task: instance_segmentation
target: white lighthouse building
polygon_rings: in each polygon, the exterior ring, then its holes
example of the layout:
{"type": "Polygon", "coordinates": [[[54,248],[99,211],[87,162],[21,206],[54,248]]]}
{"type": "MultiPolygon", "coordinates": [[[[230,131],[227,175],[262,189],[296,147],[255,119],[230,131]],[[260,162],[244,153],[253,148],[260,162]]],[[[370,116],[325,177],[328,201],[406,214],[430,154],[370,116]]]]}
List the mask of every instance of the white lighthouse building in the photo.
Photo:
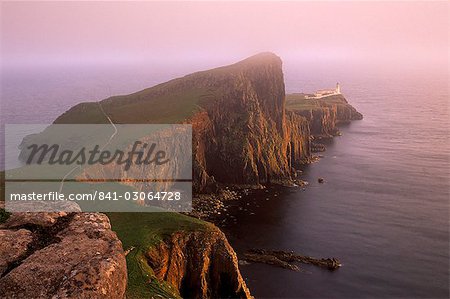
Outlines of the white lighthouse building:
{"type": "Polygon", "coordinates": [[[338,83],[336,83],[336,85],[335,89],[329,89],[319,90],[314,93],[314,94],[305,96],[306,99],[318,99],[323,98],[334,95],[338,95],[341,94],[340,84],[338,83]]]}
{"type": "Polygon", "coordinates": [[[337,94],[341,94],[340,85],[339,83],[336,83],[336,87],[335,92],[337,94]]]}

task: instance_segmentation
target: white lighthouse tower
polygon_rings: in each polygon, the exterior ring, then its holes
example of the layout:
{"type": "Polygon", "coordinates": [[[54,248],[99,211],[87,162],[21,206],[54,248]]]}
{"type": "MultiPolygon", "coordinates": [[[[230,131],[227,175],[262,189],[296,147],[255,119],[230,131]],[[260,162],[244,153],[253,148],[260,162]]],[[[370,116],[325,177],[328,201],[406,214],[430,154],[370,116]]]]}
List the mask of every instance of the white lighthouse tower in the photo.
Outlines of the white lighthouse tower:
{"type": "Polygon", "coordinates": [[[335,92],[337,94],[341,94],[340,86],[339,83],[336,83],[336,87],[335,92]]]}

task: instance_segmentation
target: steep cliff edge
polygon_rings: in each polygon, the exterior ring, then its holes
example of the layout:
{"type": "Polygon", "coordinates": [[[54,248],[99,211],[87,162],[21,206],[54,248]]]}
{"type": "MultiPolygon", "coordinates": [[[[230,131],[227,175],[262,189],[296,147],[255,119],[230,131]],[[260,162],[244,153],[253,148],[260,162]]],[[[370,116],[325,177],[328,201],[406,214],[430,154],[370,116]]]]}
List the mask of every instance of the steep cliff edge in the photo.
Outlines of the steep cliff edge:
{"type": "Polygon", "coordinates": [[[339,134],[338,125],[340,124],[347,123],[353,120],[360,120],[364,117],[355,108],[348,103],[344,96],[340,94],[328,96],[320,99],[308,99],[302,94],[288,94],[286,97],[286,109],[306,118],[309,124],[311,135],[322,138],[335,136],[339,134]]]}
{"type": "Polygon", "coordinates": [[[189,232],[183,231],[175,232],[157,245],[149,250],[145,253],[146,259],[153,270],[158,280],[166,282],[173,286],[178,295],[184,298],[251,298],[250,294],[242,277],[238,269],[238,259],[223,233],[217,227],[212,227],[205,231],[199,231],[189,232]]]}
{"type": "Polygon", "coordinates": [[[221,231],[211,223],[176,213],[110,213],[109,216],[115,230],[129,253],[127,257],[127,264],[129,276],[129,282],[127,292],[127,298],[153,298],[157,297],[168,298],[249,298],[250,294],[239,271],[236,254],[221,231]]]}

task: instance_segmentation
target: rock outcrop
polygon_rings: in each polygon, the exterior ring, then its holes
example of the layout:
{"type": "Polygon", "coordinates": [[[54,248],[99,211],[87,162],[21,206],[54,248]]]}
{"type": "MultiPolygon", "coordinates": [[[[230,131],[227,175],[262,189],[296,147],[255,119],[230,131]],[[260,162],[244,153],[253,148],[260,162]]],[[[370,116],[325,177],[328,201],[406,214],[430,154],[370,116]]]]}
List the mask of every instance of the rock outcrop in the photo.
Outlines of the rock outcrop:
{"type": "Polygon", "coordinates": [[[289,143],[288,144],[288,153],[287,157],[289,166],[293,172],[300,167],[300,165],[308,163],[311,155],[310,128],[309,121],[308,123],[307,119],[297,114],[287,110],[286,115],[286,125],[288,136],[289,143]]]}
{"type": "Polygon", "coordinates": [[[172,234],[159,244],[146,252],[145,255],[148,263],[152,268],[158,280],[167,282],[175,288],[180,296],[184,298],[251,298],[249,291],[238,269],[238,260],[234,251],[228,242],[225,236],[218,228],[202,231],[186,232],[184,231],[176,232],[172,234]]]}
{"type": "MultiPolygon", "coordinates": [[[[311,136],[318,138],[329,138],[340,134],[338,127],[341,124],[347,123],[353,120],[359,120],[363,118],[362,114],[358,112],[355,108],[348,103],[344,96],[340,94],[336,95],[332,95],[321,99],[306,99],[300,94],[290,94],[288,97],[287,110],[303,117],[308,121],[311,136]]],[[[315,151],[322,151],[318,147],[315,151]]]]}
{"type": "Polygon", "coordinates": [[[213,84],[220,83],[220,92],[215,99],[206,103],[203,107],[202,112],[194,116],[191,121],[194,125],[195,176],[195,189],[201,191],[206,187],[208,182],[217,181],[223,183],[256,185],[270,183],[276,183],[291,178],[293,166],[306,160],[309,154],[308,141],[305,140],[305,124],[303,120],[292,115],[286,116],[284,105],[285,101],[285,89],[284,85],[281,60],[276,55],[265,53],[250,58],[229,67],[221,68],[220,79],[215,74],[207,79],[213,84]]]}
{"type": "Polygon", "coordinates": [[[336,106],[332,107],[322,107],[318,109],[303,110],[299,110],[295,111],[295,113],[304,117],[309,122],[310,131],[313,136],[322,137],[330,137],[334,136],[338,134],[338,130],[336,126],[337,121],[336,116],[336,106]]]}
{"type": "Polygon", "coordinates": [[[308,256],[298,254],[292,251],[273,250],[257,249],[251,249],[245,253],[245,259],[250,262],[264,263],[296,271],[300,271],[298,267],[292,263],[297,262],[318,266],[333,271],[339,269],[342,265],[340,261],[336,258],[316,258],[308,256]]]}
{"type": "Polygon", "coordinates": [[[114,232],[110,228],[110,224],[106,215],[95,213],[13,213],[6,222],[0,225],[0,298],[124,298],[127,280],[127,274],[125,258],[121,243],[114,232]]]}

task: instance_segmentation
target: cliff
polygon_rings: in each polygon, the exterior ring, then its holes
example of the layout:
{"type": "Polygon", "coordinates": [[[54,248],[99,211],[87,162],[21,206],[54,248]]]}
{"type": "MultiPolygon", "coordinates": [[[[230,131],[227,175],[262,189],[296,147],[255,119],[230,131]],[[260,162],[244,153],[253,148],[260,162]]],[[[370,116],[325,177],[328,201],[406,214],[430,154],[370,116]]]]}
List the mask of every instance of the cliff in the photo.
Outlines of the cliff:
{"type": "Polygon", "coordinates": [[[238,263],[237,256],[224,235],[218,228],[212,227],[205,231],[200,231],[188,232],[182,231],[176,232],[169,236],[154,247],[145,252],[145,256],[150,266],[153,270],[158,280],[166,282],[172,286],[176,294],[184,298],[251,298],[250,294],[242,277],[238,269],[238,263]]]}
{"type": "Polygon", "coordinates": [[[108,98],[98,103],[83,103],[74,107],[56,119],[54,123],[109,123],[103,111],[116,123],[191,123],[193,127],[193,166],[194,190],[198,192],[207,192],[216,189],[216,183],[257,185],[269,183],[279,183],[291,178],[292,168],[308,160],[309,154],[309,141],[304,120],[293,116],[286,116],[285,107],[285,91],[281,59],[275,55],[270,53],[261,53],[232,65],[195,73],[133,94],[108,98]]]}
{"type": "Polygon", "coordinates": [[[124,298],[127,281],[127,272],[124,253],[121,244],[116,235],[110,228],[109,220],[105,215],[97,213],[13,213],[0,226],[0,298],[124,298]]]}
{"type": "Polygon", "coordinates": [[[359,120],[363,118],[362,114],[357,111],[354,107],[349,104],[343,95],[334,95],[319,99],[306,99],[303,94],[288,94],[286,97],[286,108],[287,110],[304,117],[309,123],[311,135],[322,138],[339,135],[338,125],[349,122],[353,120],[359,120]]]}
{"type": "Polygon", "coordinates": [[[114,229],[128,251],[127,260],[129,279],[127,294],[127,298],[153,298],[157,297],[168,298],[249,298],[250,294],[239,271],[236,254],[228,242],[224,234],[213,224],[177,213],[110,213],[109,215],[114,229]]]}

